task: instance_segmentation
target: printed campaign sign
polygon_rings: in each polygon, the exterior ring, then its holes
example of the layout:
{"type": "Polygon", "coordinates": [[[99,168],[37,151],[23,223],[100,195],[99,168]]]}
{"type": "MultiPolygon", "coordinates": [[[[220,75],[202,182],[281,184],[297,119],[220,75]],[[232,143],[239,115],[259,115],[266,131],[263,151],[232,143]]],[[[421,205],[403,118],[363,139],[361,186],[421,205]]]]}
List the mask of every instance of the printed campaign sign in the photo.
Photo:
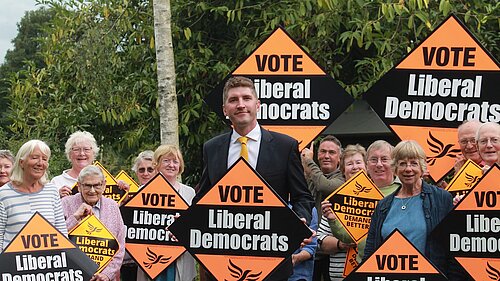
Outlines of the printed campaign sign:
{"type": "MultiPolygon", "coordinates": [[[[115,201],[119,204],[123,201],[123,199],[127,197],[127,192],[123,190],[118,187],[117,181],[107,170],[104,166],[97,161],[95,161],[93,165],[99,167],[102,171],[105,177],[106,181],[106,186],[105,190],[102,195],[115,201]]],[[[73,195],[78,193],[78,186],[76,182],[71,188],[72,192],[73,195]]]]}
{"type": "Polygon", "coordinates": [[[129,191],[129,195],[136,194],[139,189],[139,184],[127,173],[123,170],[121,170],[115,177],[116,181],[121,180],[128,184],[130,187],[129,191]]]}
{"type": "Polygon", "coordinates": [[[227,172],[221,180],[216,184],[194,205],[171,225],[169,229],[197,260],[206,267],[217,280],[264,280],[271,272],[285,261],[300,245],[303,239],[311,236],[312,232],[253,168],[241,157],[227,172]]]}
{"type": "Polygon", "coordinates": [[[106,188],[102,195],[115,201],[120,205],[120,204],[123,200],[123,199],[127,197],[127,192],[119,188],[116,179],[111,175],[113,174],[109,173],[105,167],[97,161],[92,165],[99,167],[102,171],[105,177],[106,181],[106,188]]]}
{"type": "Polygon", "coordinates": [[[423,281],[444,281],[448,280],[439,270],[435,268],[429,260],[417,249],[407,239],[398,229],[395,229],[375,252],[362,263],[349,275],[343,280],[348,281],[360,281],[358,280],[372,281],[414,280],[423,281]]]}
{"type": "Polygon", "coordinates": [[[500,241],[498,233],[500,232],[500,167],[495,163],[483,176],[458,204],[453,211],[448,214],[432,233],[445,242],[450,253],[469,274],[475,280],[497,280],[491,277],[498,278],[500,271],[500,241]]]}
{"type": "Polygon", "coordinates": [[[162,174],[158,173],[131,199],[124,205],[120,208],[124,222],[127,227],[126,240],[126,249],[130,255],[147,274],[152,279],[156,278],[159,274],[185,252],[185,248],[177,242],[172,240],[170,233],[166,228],[180,215],[189,207],[188,204],[170,184],[162,174]]]}
{"type": "Polygon", "coordinates": [[[119,250],[120,245],[115,237],[95,215],[90,215],[85,218],[69,232],[68,236],[71,241],[78,245],[79,249],[92,259],[99,267],[97,272],[101,272],[109,263],[119,250]]]}
{"type": "Polygon", "coordinates": [[[477,164],[471,160],[467,160],[466,162],[459,171],[452,179],[446,188],[446,190],[450,192],[454,197],[458,195],[465,195],[479,180],[483,174],[481,167],[477,164]]]}
{"type": "MultiPolygon", "coordinates": [[[[332,206],[332,211],[337,218],[337,220],[347,232],[354,242],[357,242],[367,235],[370,224],[372,215],[379,200],[384,197],[378,188],[369,178],[366,173],[362,170],[352,177],[340,187],[337,189],[325,199],[331,202],[332,206]]],[[[332,231],[333,235],[346,243],[352,242],[342,236],[346,236],[338,231],[334,233],[334,228],[332,231]]]]}
{"type": "Polygon", "coordinates": [[[346,261],[344,266],[343,277],[345,277],[349,275],[353,270],[357,268],[359,264],[358,263],[357,259],[358,251],[356,247],[352,248],[348,248],[346,255],[346,261]]]}
{"type": "Polygon", "coordinates": [[[329,75],[319,66],[302,47],[289,36],[283,28],[279,27],[273,31],[269,37],[238,67],[219,84],[206,99],[207,104],[222,118],[226,118],[222,111],[222,93],[225,82],[232,76],[244,76],[253,80],[261,105],[257,117],[259,124],[270,130],[286,134],[299,141],[299,150],[303,149],[323,131],[353,102],[353,98],[329,75]]]}
{"type": "Polygon", "coordinates": [[[500,122],[500,105],[498,101],[497,82],[500,78],[500,66],[496,60],[455,16],[451,15],[398,64],[385,75],[363,96],[384,122],[403,140],[412,139],[417,141],[423,148],[427,156],[428,170],[434,181],[440,181],[450,171],[460,150],[457,141],[457,128],[463,121],[475,119],[485,122],[500,122]]]}
{"type": "Polygon", "coordinates": [[[80,281],[89,280],[97,270],[97,265],[88,257],[82,251],[55,228],[41,215],[37,211],[0,255],[0,270],[1,280],[5,281],[24,280],[67,280],[80,281]]]}

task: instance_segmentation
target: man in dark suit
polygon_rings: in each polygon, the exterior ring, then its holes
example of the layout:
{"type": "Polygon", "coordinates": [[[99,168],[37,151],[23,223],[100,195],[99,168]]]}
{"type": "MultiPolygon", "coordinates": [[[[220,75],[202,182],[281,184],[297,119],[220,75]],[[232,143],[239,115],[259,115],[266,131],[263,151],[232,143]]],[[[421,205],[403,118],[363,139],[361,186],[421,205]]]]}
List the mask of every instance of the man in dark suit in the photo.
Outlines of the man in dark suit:
{"type": "MultiPolygon", "coordinates": [[[[307,186],[298,150],[298,144],[296,140],[286,135],[266,130],[259,126],[256,116],[260,106],[260,102],[257,97],[253,82],[248,78],[235,76],[227,80],[223,92],[223,112],[230,120],[233,126],[233,131],[218,136],[205,143],[203,149],[203,157],[204,165],[198,192],[193,201],[197,202],[227,171],[239,158],[243,145],[248,151],[248,162],[284,200],[292,205],[292,209],[309,224],[311,217],[311,211],[314,205],[314,200],[307,186]],[[240,143],[241,137],[246,137],[245,144],[240,143]]],[[[292,270],[291,260],[270,276],[270,280],[287,280],[292,270]]]]}

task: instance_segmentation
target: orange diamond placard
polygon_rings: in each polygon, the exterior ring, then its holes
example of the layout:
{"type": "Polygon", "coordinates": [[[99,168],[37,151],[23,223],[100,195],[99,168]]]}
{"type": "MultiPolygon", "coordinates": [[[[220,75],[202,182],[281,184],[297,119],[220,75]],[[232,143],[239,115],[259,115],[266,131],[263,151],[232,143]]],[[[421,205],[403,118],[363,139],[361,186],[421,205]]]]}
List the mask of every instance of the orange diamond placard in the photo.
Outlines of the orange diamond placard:
{"type": "Polygon", "coordinates": [[[99,265],[97,272],[101,272],[109,263],[119,250],[120,246],[116,238],[95,215],[90,215],[85,218],[68,233],[68,238],[72,241],[97,264],[99,265]]]}
{"type": "Polygon", "coordinates": [[[244,159],[240,158],[212,188],[194,205],[171,225],[169,229],[198,261],[218,280],[264,280],[292,254],[300,245],[303,239],[311,236],[312,232],[265,181],[244,159]]]}
{"type": "Polygon", "coordinates": [[[54,276],[60,276],[59,280],[90,280],[96,271],[98,267],[95,263],[63,234],[58,230],[37,211],[13,239],[0,255],[0,274],[3,280],[54,280],[54,276]]]}
{"type": "Polygon", "coordinates": [[[465,195],[479,180],[483,174],[481,167],[477,164],[471,160],[467,160],[466,162],[458,172],[452,179],[446,188],[446,190],[450,192],[453,196],[460,195],[465,195]]]}
{"type": "Polygon", "coordinates": [[[451,256],[455,258],[474,280],[495,280],[500,274],[499,270],[500,260],[498,249],[500,249],[500,245],[498,237],[500,217],[500,167],[496,164],[490,168],[468,192],[462,200],[456,205],[454,210],[449,213],[435,229],[432,234],[439,239],[444,242],[451,256]]]}
{"type": "Polygon", "coordinates": [[[396,228],[386,239],[381,246],[349,275],[343,280],[348,281],[370,280],[374,281],[391,280],[420,280],[443,281],[449,280],[445,276],[441,274],[423,254],[416,249],[410,241],[396,228]]]}
{"type": "Polygon", "coordinates": [[[260,109],[257,113],[257,118],[260,125],[269,130],[286,134],[296,139],[299,143],[299,151],[304,148],[327,128],[354,100],[330,75],[325,72],[301,46],[290,37],[283,28],[277,27],[266,40],[251,53],[249,57],[219,84],[206,99],[207,104],[222,118],[228,121],[222,111],[222,92],[225,82],[232,76],[244,76],[253,80],[257,95],[261,103],[260,109]]]}
{"type": "Polygon", "coordinates": [[[124,222],[127,227],[126,240],[126,249],[130,255],[150,278],[154,279],[186,250],[182,245],[172,239],[172,236],[167,229],[175,220],[179,216],[187,210],[189,205],[160,172],[137,193],[124,205],[120,208],[124,222]]]}
{"type": "Polygon", "coordinates": [[[500,122],[497,82],[500,78],[500,65],[455,15],[451,15],[401,61],[363,95],[366,100],[388,127],[403,140],[416,140],[423,148],[427,156],[428,170],[431,177],[437,182],[443,179],[453,166],[456,155],[460,152],[457,140],[457,128],[463,121],[475,119],[484,122],[500,122]]]}
{"type": "MultiPolygon", "coordinates": [[[[340,223],[355,242],[361,240],[368,232],[373,212],[379,200],[383,198],[383,195],[373,182],[372,182],[364,171],[360,171],[332,193],[325,199],[331,202],[332,206],[332,210],[340,223]]],[[[333,233],[334,236],[340,239],[345,235],[341,233],[333,233]]]]}

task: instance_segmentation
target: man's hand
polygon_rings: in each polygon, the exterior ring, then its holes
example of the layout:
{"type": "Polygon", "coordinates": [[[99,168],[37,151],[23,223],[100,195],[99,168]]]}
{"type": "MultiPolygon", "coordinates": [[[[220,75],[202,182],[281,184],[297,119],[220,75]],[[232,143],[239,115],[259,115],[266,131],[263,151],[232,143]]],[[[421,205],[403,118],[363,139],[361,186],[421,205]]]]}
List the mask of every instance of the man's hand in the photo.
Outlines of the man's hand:
{"type": "Polygon", "coordinates": [[[295,266],[301,262],[305,261],[311,258],[312,257],[310,253],[304,250],[303,250],[296,254],[293,254],[292,257],[292,262],[293,266],[295,266]]]}
{"type": "Polygon", "coordinates": [[[304,148],[301,153],[301,161],[304,171],[305,177],[308,178],[311,172],[311,171],[306,162],[313,159],[314,151],[314,145],[312,141],[311,144],[309,148],[304,148]]]}
{"type": "Polygon", "coordinates": [[[457,174],[459,170],[460,170],[467,160],[462,154],[459,154],[456,156],[456,160],[454,166],[455,175],[457,174]]]}
{"type": "Polygon", "coordinates": [[[311,243],[313,238],[316,237],[316,231],[312,229],[307,226],[305,218],[301,218],[300,220],[311,230],[312,234],[310,237],[306,238],[302,241],[300,246],[301,248],[311,243]]]}

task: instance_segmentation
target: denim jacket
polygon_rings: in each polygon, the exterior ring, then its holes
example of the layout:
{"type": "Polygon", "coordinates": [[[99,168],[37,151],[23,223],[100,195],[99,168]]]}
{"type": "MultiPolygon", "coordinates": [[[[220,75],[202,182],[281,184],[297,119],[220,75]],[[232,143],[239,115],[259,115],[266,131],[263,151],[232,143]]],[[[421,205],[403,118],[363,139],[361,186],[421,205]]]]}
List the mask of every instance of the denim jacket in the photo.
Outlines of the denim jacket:
{"type": "MultiPolygon", "coordinates": [[[[440,270],[445,274],[448,272],[447,253],[443,246],[446,243],[440,243],[431,237],[430,233],[451,210],[453,207],[453,200],[451,194],[446,191],[423,181],[422,186],[422,191],[420,195],[423,203],[422,205],[425,217],[427,237],[425,252],[425,256],[440,270]]],[[[395,192],[379,201],[372,217],[366,243],[365,254],[362,260],[366,260],[383,242],[381,232],[382,226],[385,220],[394,198],[401,188],[400,186],[395,192]]]]}

